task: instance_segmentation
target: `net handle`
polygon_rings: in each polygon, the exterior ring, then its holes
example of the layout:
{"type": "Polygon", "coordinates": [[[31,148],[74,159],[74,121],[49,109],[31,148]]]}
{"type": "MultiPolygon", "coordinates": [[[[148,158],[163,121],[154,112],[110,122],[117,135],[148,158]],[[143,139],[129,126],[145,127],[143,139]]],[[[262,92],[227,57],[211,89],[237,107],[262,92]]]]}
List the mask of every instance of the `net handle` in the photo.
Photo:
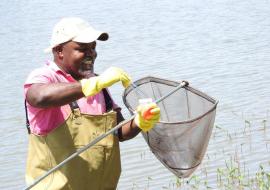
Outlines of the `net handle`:
{"type": "Polygon", "coordinates": [[[162,101],[167,98],[167,97],[171,95],[181,88],[182,88],[189,85],[190,84],[186,81],[182,81],[177,87],[174,88],[176,89],[174,89],[167,94],[163,96],[157,100],[155,100],[155,103],[158,103],[162,101]]]}
{"type": "MultiPolygon", "coordinates": [[[[91,147],[97,143],[104,138],[111,134],[115,131],[135,118],[136,114],[135,114],[128,119],[121,122],[116,126],[107,132],[101,135],[74,153],[57,165],[49,170],[44,174],[38,178],[30,185],[23,190],[28,190],[35,186],[36,185],[45,178],[53,172],[60,168],[61,167],[69,161],[77,156],[91,147]]],[[[182,81],[178,86],[167,94],[155,101],[155,103],[158,103],[165,99],[169,96],[171,95],[181,88],[182,88],[189,85],[190,84],[186,81],[182,81]]],[[[132,85],[134,86],[135,84],[133,83],[132,85]]]]}

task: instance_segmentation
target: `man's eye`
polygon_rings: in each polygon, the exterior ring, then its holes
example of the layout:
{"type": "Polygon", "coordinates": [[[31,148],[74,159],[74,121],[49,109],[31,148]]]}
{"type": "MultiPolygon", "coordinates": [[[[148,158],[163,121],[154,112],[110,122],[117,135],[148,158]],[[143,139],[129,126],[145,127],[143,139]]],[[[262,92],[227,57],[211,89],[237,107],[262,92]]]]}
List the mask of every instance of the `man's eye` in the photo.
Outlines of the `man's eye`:
{"type": "Polygon", "coordinates": [[[86,48],[78,48],[77,50],[82,52],[86,51],[86,48]]]}

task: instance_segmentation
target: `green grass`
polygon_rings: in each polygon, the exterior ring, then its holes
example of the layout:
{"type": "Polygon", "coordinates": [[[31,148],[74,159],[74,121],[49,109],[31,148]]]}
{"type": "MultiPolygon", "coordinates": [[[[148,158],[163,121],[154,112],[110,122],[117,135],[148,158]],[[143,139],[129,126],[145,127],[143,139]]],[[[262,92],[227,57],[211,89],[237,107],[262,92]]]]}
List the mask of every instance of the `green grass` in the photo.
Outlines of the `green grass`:
{"type": "MultiPolygon", "coordinates": [[[[175,182],[166,187],[166,186],[162,189],[174,190],[172,189],[176,189],[199,190],[205,189],[234,190],[270,190],[270,172],[266,172],[264,167],[260,164],[259,168],[254,177],[250,177],[248,173],[244,173],[238,166],[237,162],[226,161],[226,167],[222,168],[217,168],[216,186],[212,188],[208,181],[200,178],[200,176],[194,175],[188,180],[176,178],[175,182]]],[[[267,164],[270,166],[270,163],[267,164]]]]}
{"type": "MultiPolygon", "coordinates": [[[[269,136],[269,125],[266,119],[262,120],[261,125],[254,125],[254,123],[248,120],[244,119],[243,122],[244,125],[240,131],[230,131],[220,126],[215,125],[211,140],[214,144],[221,139],[223,143],[233,147],[229,152],[223,147],[212,154],[206,154],[203,163],[189,179],[182,179],[175,177],[168,184],[164,184],[160,189],[167,190],[209,190],[213,189],[218,190],[270,190],[270,171],[269,136]],[[269,156],[268,162],[258,160],[255,162],[259,165],[254,167],[248,168],[248,163],[246,163],[245,159],[251,159],[252,163],[252,156],[255,156],[255,158],[260,159],[254,152],[256,152],[256,147],[254,143],[258,143],[258,136],[259,134],[259,142],[263,150],[259,153],[267,157],[267,153],[269,156]],[[208,166],[217,161],[219,161],[219,165],[214,169],[210,170],[208,166]],[[252,139],[256,139],[257,141],[252,141],[252,139]],[[253,168],[252,172],[249,171],[253,168]],[[224,161],[220,160],[224,158],[224,161]]],[[[132,189],[137,190],[137,189],[152,190],[153,188],[151,184],[155,184],[155,178],[149,176],[144,178],[148,181],[142,187],[135,183],[133,183],[132,189]]],[[[141,159],[144,159],[145,153],[141,155],[141,159]]]]}

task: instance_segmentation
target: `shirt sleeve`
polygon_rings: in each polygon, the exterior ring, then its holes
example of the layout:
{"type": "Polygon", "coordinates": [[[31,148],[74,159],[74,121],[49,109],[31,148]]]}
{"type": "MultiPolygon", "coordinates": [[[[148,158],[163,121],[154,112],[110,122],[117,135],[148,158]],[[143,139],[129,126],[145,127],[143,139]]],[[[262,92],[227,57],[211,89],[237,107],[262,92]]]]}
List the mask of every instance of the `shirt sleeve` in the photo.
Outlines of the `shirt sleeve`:
{"type": "Polygon", "coordinates": [[[53,82],[51,80],[50,72],[45,68],[38,68],[40,69],[36,69],[31,72],[28,76],[24,84],[24,94],[26,94],[28,89],[29,89],[32,84],[38,83],[42,83],[44,84],[53,82]]]}
{"type": "Polygon", "coordinates": [[[50,72],[46,69],[42,68],[38,69],[36,69],[30,73],[26,80],[25,85],[37,83],[51,83],[51,76],[50,72]]]}

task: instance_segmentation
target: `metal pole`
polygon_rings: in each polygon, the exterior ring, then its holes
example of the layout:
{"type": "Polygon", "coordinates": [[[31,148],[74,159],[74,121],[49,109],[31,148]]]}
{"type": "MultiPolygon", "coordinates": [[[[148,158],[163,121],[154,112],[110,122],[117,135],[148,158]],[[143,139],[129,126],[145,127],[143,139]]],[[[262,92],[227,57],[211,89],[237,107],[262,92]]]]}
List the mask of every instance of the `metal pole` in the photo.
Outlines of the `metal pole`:
{"type": "MultiPolygon", "coordinates": [[[[53,172],[61,167],[69,161],[83,152],[104,138],[120,128],[121,127],[129,122],[133,119],[135,118],[136,114],[135,114],[128,119],[124,121],[123,121],[113,128],[107,132],[101,135],[91,142],[80,149],[74,153],[57,165],[49,170],[43,175],[38,178],[30,185],[23,190],[29,190],[53,172]]],[[[169,96],[174,93],[181,88],[188,85],[188,82],[184,81],[183,81],[174,89],[167,94],[155,101],[155,103],[158,103],[163,100],[169,96]]]]}

